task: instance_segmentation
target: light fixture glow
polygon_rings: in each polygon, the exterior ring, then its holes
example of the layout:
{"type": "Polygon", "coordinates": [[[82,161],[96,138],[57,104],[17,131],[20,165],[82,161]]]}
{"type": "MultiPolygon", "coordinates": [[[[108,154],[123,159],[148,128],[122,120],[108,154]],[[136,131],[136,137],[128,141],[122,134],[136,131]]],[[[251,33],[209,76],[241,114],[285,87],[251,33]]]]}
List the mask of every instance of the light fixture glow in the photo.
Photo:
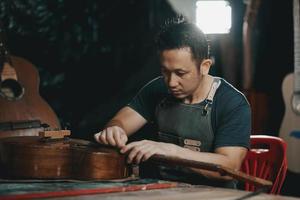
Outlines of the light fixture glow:
{"type": "Polygon", "coordinates": [[[199,0],[196,4],[197,8],[196,9],[196,23],[199,28],[206,34],[218,34],[229,33],[231,26],[231,7],[227,1],[217,0],[199,0]]]}

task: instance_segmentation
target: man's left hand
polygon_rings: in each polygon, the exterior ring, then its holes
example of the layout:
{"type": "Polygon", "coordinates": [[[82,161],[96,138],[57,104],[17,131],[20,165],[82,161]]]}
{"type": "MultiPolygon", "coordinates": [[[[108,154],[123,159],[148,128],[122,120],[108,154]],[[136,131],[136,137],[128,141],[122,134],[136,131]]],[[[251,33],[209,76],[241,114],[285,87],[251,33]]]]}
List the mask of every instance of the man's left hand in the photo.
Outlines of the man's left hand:
{"type": "Polygon", "coordinates": [[[120,152],[123,153],[128,153],[127,163],[133,163],[138,164],[142,161],[145,161],[149,159],[152,155],[157,154],[172,156],[176,155],[177,148],[180,147],[170,143],[157,142],[149,140],[143,140],[141,141],[133,142],[123,147],[120,152]]]}

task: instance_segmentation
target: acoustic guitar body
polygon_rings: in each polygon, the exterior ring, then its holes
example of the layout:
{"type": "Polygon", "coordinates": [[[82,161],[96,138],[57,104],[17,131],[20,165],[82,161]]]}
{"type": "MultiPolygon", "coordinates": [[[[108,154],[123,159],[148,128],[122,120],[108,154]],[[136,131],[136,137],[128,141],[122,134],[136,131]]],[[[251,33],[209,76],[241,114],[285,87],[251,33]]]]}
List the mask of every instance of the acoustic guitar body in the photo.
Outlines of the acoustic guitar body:
{"type": "Polygon", "coordinates": [[[28,122],[38,120],[42,123],[48,124],[52,128],[60,128],[59,120],[56,115],[52,109],[47,103],[39,94],[39,75],[37,69],[31,63],[24,59],[19,57],[14,56],[10,56],[11,64],[15,70],[17,76],[17,80],[24,89],[24,95],[18,99],[10,100],[6,98],[2,95],[0,95],[0,125],[2,124],[2,128],[0,127],[0,138],[15,136],[37,136],[39,131],[44,130],[40,127],[35,127],[31,128],[30,125],[26,128],[17,128],[13,130],[9,130],[9,126],[14,126],[13,123],[25,122],[25,124],[28,122]],[[8,128],[3,128],[3,124],[7,124],[8,128]]]}
{"type": "Polygon", "coordinates": [[[293,87],[294,77],[294,73],[293,75],[292,73],[287,75],[284,79],[282,86],[282,91],[285,107],[285,111],[283,120],[280,129],[279,136],[284,139],[287,143],[287,151],[288,169],[293,172],[298,173],[300,173],[300,161],[299,157],[300,149],[300,115],[298,115],[294,112],[292,108],[293,87]]]}
{"type": "Polygon", "coordinates": [[[42,138],[38,136],[20,136],[16,137],[0,138],[0,144],[1,162],[5,171],[9,178],[26,179],[65,179],[98,180],[105,180],[126,178],[128,175],[128,169],[126,163],[125,155],[121,154],[112,148],[101,146],[92,146],[86,145],[87,141],[76,139],[70,139],[51,142],[42,141],[42,138]]]}

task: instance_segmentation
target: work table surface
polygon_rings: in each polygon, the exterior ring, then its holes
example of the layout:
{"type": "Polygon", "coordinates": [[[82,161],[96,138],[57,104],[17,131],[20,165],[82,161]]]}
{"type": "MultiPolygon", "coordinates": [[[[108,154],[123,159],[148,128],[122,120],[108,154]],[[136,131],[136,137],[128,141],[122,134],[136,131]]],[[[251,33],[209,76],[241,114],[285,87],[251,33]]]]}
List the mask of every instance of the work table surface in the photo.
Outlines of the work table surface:
{"type": "Polygon", "coordinates": [[[136,180],[123,182],[67,182],[46,182],[26,183],[0,182],[0,199],[32,199],[36,198],[41,199],[43,198],[59,200],[79,199],[88,200],[100,199],[107,200],[117,200],[121,199],[126,200],[153,200],[157,199],[168,200],[197,200],[201,199],[208,200],[212,199],[217,200],[239,200],[243,199],[260,200],[287,200],[300,199],[300,198],[262,193],[257,194],[240,190],[220,188],[200,185],[193,185],[152,179],[140,179],[136,180]]]}

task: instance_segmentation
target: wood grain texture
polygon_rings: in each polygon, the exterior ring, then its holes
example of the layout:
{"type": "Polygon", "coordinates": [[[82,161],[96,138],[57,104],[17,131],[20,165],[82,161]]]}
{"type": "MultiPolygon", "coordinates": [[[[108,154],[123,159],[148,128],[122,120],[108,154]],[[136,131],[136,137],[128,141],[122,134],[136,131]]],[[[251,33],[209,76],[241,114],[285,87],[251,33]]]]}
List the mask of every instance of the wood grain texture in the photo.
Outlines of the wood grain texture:
{"type": "Polygon", "coordinates": [[[218,172],[221,175],[226,176],[226,175],[238,180],[245,182],[250,183],[259,187],[264,187],[268,188],[272,186],[273,184],[272,182],[264,179],[253,176],[248,175],[240,171],[231,169],[217,164],[197,161],[185,159],[180,159],[176,157],[167,156],[158,154],[154,154],[149,160],[163,164],[171,165],[175,165],[194,168],[201,169],[218,172]]]}
{"type": "MultiPolygon", "coordinates": [[[[12,65],[15,69],[18,77],[18,82],[24,87],[25,91],[24,96],[20,99],[13,101],[8,100],[0,96],[0,122],[11,122],[18,121],[35,120],[39,120],[43,123],[47,123],[51,128],[60,128],[60,124],[58,119],[55,113],[46,101],[40,96],[39,91],[39,75],[37,69],[33,65],[33,64],[24,59],[19,57],[11,56],[12,65]]],[[[0,131],[0,138],[15,136],[20,136],[24,135],[33,136],[37,136],[39,131],[44,130],[41,128],[35,128],[33,129],[27,129],[8,131],[0,131]]]]}
{"type": "Polygon", "coordinates": [[[84,145],[85,141],[73,140],[72,139],[46,143],[40,141],[41,137],[35,136],[20,136],[16,137],[0,138],[0,144],[1,162],[4,169],[9,176],[13,178],[46,179],[64,179],[68,178],[77,179],[95,179],[100,180],[117,179],[121,179],[128,176],[128,169],[126,163],[125,156],[116,151],[115,149],[101,146],[95,146],[95,147],[84,145]]]}

